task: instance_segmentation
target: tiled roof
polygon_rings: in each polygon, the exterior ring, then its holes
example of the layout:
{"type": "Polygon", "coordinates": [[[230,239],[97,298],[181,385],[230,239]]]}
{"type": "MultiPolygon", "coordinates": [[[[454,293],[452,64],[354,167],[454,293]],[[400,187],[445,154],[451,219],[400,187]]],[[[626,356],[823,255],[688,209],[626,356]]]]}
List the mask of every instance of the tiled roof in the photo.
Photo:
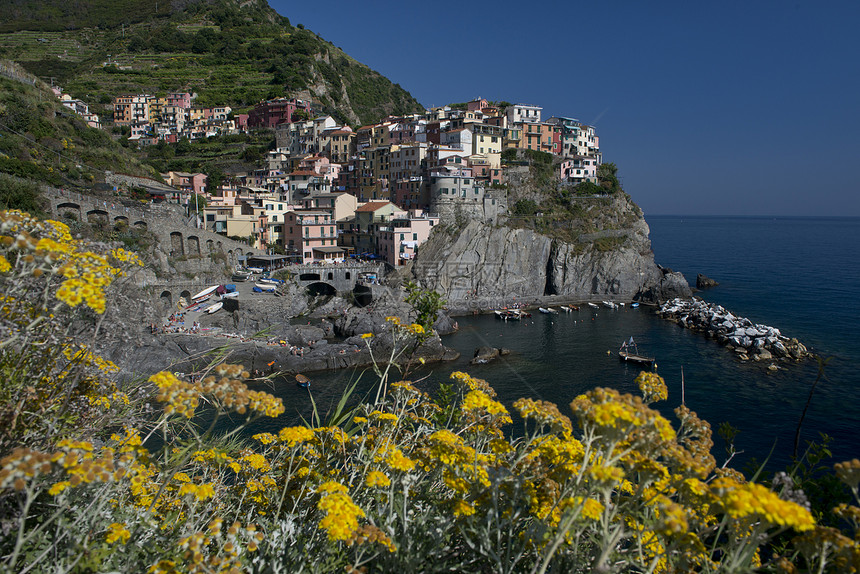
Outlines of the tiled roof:
{"type": "Polygon", "coordinates": [[[356,212],[373,212],[386,206],[391,203],[387,201],[379,201],[377,202],[369,202],[362,206],[356,209],[356,212]]]}

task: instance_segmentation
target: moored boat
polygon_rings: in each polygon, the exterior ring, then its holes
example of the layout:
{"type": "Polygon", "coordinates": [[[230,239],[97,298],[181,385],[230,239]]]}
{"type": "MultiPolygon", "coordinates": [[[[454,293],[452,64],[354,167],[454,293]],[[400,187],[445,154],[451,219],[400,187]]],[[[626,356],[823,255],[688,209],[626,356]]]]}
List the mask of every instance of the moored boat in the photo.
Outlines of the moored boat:
{"type": "Polygon", "coordinates": [[[270,292],[275,291],[277,287],[276,284],[269,283],[265,283],[257,282],[254,286],[264,292],[270,292]]]}
{"type": "Polygon", "coordinates": [[[197,301],[209,296],[217,289],[218,289],[219,285],[213,285],[215,286],[208,287],[195,295],[191,297],[193,301],[197,301]]]}
{"type": "Polygon", "coordinates": [[[208,314],[212,314],[220,310],[223,306],[223,301],[219,301],[211,305],[203,310],[208,314]]]}
{"type": "Polygon", "coordinates": [[[588,306],[592,308],[598,308],[600,307],[596,304],[591,302],[587,302],[588,306]]]}
{"type": "Polygon", "coordinates": [[[655,362],[655,358],[640,355],[636,344],[631,336],[629,340],[623,343],[618,353],[620,360],[646,366],[651,366],[655,362]]]}

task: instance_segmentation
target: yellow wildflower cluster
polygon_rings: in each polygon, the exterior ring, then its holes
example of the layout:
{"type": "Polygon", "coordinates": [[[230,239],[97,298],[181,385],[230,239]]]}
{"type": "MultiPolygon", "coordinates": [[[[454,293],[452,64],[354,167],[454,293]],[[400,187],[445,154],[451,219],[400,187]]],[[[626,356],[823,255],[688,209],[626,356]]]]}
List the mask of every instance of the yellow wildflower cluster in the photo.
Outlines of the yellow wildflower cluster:
{"type": "Polygon", "coordinates": [[[0,213],[0,273],[16,272],[24,276],[41,277],[46,275],[64,278],[54,296],[73,309],[82,303],[97,313],[104,313],[106,304],[105,290],[122,271],[110,262],[115,262],[119,265],[141,265],[140,260],[133,254],[121,249],[115,249],[107,256],[85,250],[82,242],[73,240],[66,225],[56,221],[40,221],[20,212],[9,211],[0,213]],[[9,263],[10,257],[16,261],[16,270],[9,263]]]}
{"type": "Polygon", "coordinates": [[[655,402],[668,399],[668,391],[663,378],[653,372],[642,371],[636,378],[635,381],[642,393],[645,402],[649,404],[655,402]]]}
{"type": "Polygon", "coordinates": [[[226,408],[241,414],[251,411],[275,418],[284,412],[283,400],[268,393],[250,390],[242,380],[229,378],[236,375],[242,379],[250,378],[250,374],[238,365],[223,365],[218,368],[219,379],[215,376],[207,376],[200,382],[192,383],[180,379],[170,372],[163,371],[150,377],[149,381],[154,382],[160,391],[157,397],[159,401],[169,403],[165,407],[165,412],[169,414],[174,412],[189,418],[193,416],[201,395],[206,395],[217,401],[226,408]]]}
{"type": "Polygon", "coordinates": [[[334,481],[329,481],[320,485],[316,491],[322,495],[317,507],[325,513],[325,517],[319,522],[319,527],[327,531],[329,539],[333,541],[345,541],[353,538],[358,529],[358,518],[362,518],[366,515],[363,510],[354,504],[347,487],[334,481]]]}
{"type": "Polygon", "coordinates": [[[752,483],[746,483],[742,484],[731,478],[721,477],[714,480],[709,486],[712,501],[724,512],[734,519],[764,520],[773,525],[791,528],[800,532],[812,529],[814,525],[814,520],[808,510],[793,502],[781,500],[777,494],[758,484],[752,483]]]}

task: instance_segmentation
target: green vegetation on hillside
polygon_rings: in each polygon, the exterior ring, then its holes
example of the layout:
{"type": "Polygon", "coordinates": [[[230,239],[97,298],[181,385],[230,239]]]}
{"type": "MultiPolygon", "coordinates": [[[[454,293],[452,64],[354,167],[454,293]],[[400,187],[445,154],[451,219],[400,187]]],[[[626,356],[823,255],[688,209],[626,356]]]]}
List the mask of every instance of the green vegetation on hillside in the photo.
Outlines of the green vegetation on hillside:
{"type": "MultiPolygon", "coordinates": [[[[550,237],[574,244],[578,243],[582,235],[621,229],[633,223],[640,213],[635,205],[629,210],[619,211],[618,199],[628,198],[621,188],[617,175],[617,165],[610,163],[598,166],[597,183],[586,181],[573,185],[561,182],[558,176],[560,159],[549,153],[533,150],[506,149],[502,154],[503,163],[508,166],[528,166],[528,171],[521,182],[509,188],[510,215],[509,225],[531,229],[550,237]]],[[[619,248],[625,244],[625,238],[612,236],[587,241],[595,250],[606,251],[619,248]]]]}
{"type": "Polygon", "coordinates": [[[70,94],[93,104],[108,104],[115,95],[130,93],[162,94],[173,90],[187,90],[198,93],[197,106],[228,105],[242,111],[265,99],[294,96],[310,98],[339,120],[353,124],[373,122],[385,116],[421,110],[421,106],[404,90],[307,29],[292,26],[287,18],[280,16],[262,0],[241,3],[235,0],[188,1],[171,10],[169,0],[124,0],[124,12],[110,10],[108,0],[92,0],[74,3],[81,10],[70,16],[67,3],[51,0],[44,2],[22,1],[0,29],[0,55],[17,61],[34,74],[60,83],[70,94]],[[48,23],[34,24],[34,19],[43,19],[48,23]]]}
{"type": "MultiPolygon", "coordinates": [[[[84,189],[92,187],[93,182],[103,181],[105,170],[154,178],[159,177],[156,171],[142,164],[106,132],[88,126],[79,115],[62,106],[52,93],[42,87],[22,83],[0,76],[0,172],[24,181],[60,187],[84,189]]],[[[12,208],[13,202],[5,205],[12,208]]]]}

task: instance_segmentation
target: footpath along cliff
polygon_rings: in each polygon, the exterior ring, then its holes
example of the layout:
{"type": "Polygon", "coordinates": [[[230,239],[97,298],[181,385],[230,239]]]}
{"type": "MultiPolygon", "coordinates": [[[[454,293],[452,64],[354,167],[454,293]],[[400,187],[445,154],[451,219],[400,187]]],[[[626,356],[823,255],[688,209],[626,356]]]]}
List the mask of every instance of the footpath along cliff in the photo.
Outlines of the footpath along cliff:
{"type": "Polygon", "coordinates": [[[517,303],[534,304],[552,300],[587,301],[607,299],[615,301],[637,301],[656,303],[677,297],[690,297],[690,288],[683,276],[656,265],[648,236],[649,230],[640,210],[623,192],[609,197],[573,198],[573,214],[568,217],[548,216],[539,212],[530,217],[510,217],[497,226],[473,220],[461,225],[451,224],[436,231],[421,248],[412,266],[412,275],[422,287],[436,290],[444,296],[453,312],[479,311],[517,303]]]}

